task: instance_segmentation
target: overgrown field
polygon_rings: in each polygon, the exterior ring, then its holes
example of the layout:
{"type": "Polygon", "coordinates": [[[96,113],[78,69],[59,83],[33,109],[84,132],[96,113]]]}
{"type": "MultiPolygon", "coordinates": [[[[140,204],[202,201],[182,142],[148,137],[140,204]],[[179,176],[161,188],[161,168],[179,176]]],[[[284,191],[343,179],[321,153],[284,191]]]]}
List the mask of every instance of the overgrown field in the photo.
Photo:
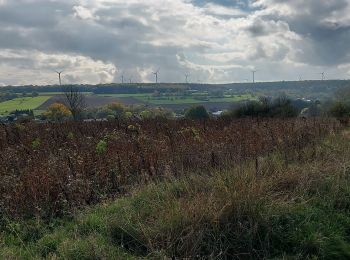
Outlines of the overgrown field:
{"type": "MultiPolygon", "coordinates": [[[[35,193],[38,205],[46,205],[38,191],[44,187],[47,199],[56,192],[48,189],[45,184],[52,176],[48,169],[54,165],[53,161],[46,160],[55,149],[60,149],[71,161],[71,166],[80,162],[89,163],[81,153],[77,154],[76,147],[83,147],[99,168],[85,169],[86,176],[76,168],[63,167],[68,174],[61,170],[54,175],[58,178],[62,174],[67,186],[74,190],[83,189],[73,195],[68,187],[63,196],[67,202],[84,198],[84,192],[98,192],[87,188],[89,183],[100,182],[103,178],[112,179],[103,173],[113,168],[108,158],[113,157],[123,165],[128,163],[120,155],[122,151],[138,158],[141,164],[139,172],[135,170],[130,182],[139,183],[148,179],[154,179],[148,184],[133,188],[131,192],[118,199],[108,200],[77,213],[70,218],[62,218],[50,221],[42,218],[16,220],[4,216],[0,238],[0,258],[23,259],[168,259],[349,259],[350,255],[350,163],[350,133],[341,129],[332,121],[320,121],[270,120],[266,121],[246,120],[230,122],[209,122],[205,125],[191,122],[143,122],[137,134],[132,127],[109,124],[73,125],[69,124],[57,126],[57,133],[50,124],[43,127],[31,126],[19,130],[19,138],[9,139],[4,143],[10,158],[11,148],[17,147],[27,152],[26,156],[11,161],[12,168],[20,161],[28,159],[32,153],[49,164],[45,174],[37,175],[37,170],[19,172],[9,185],[14,189],[25,184],[24,180],[31,180],[33,196],[27,191],[27,203],[31,204],[35,193]],[[156,156],[159,169],[152,176],[146,166],[151,157],[145,157],[145,151],[156,156]],[[40,145],[32,143],[30,138],[21,138],[21,134],[35,138],[36,133],[43,137],[40,145]],[[106,151],[98,140],[108,134],[106,151]],[[160,168],[163,164],[169,167],[166,177],[160,168]],[[127,134],[116,139],[111,137],[112,133],[127,134]],[[175,139],[174,146],[171,141],[167,131],[172,132],[175,139]],[[212,148],[216,148],[214,158],[221,158],[212,162],[212,148]],[[184,158],[191,155],[196,155],[190,162],[184,158]],[[52,139],[51,146],[45,142],[46,138],[52,139]],[[20,175],[27,175],[26,179],[20,179],[20,175]],[[146,142],[147,138],[153,138],[151,143],[146,142]],[[101,133],[94,129],[105,129],[101,133]],[[48,149],[47,155],[41,150],[48,149]],[[185,151],[184,157],[178,157],[185,151]]],[[[57,181],[55,189],[59,190],[63,183],[57,181]]],[[[59,157],[62,165],[67,164],[63,157],[59,157]]],[[[32,204],[32,210],[41,211],[32,204]]],[[[109,193],[104,190],[100,195],[109,193]]]]}
{"type": "Polygon", "coordinates": [[[107,122],[47,124],[4,125],[0,127],[0,214],[15,217],[38,217],[51,218],[72,213],[72,210],[82,206],[94,204],[103,200],[126,192],[136,185],[171,177],[178,177],[189,173],[208,174],[214,169],[223,169],[233,166],[242,165],[245,161],[254,160],[259,167],[259,157],[278,151],[282,151],[287,162],[295,157],[299,158],[303,156],[303,147],[315,144],[326,135],[339,129],[339,125],[334,121],[326,119],[302,120],[259,120],[251,119],[231,121],[213,120],[198,122],[188,121],[160,120],[129,122],[107,122]]]}

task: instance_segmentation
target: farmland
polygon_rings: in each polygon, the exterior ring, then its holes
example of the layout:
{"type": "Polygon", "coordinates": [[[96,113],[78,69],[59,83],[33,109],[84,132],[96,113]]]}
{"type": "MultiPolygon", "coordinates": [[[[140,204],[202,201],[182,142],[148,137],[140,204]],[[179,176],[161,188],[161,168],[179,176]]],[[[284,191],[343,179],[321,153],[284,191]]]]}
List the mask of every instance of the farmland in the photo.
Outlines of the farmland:
{"type": "Polygon", "coordinates": [[[108,97],[113,97],[122,99],[125,98],[135,98],[143,103],[147,103],[155,105],[190,104],[196,104],[224,102],[238,102],[246,100],[252,100],[256,99],[254,96],[245,94],[246,95],[225,95],[221,97],[217,97],[208,95],[208,93],[197,93],[190,96],[164,94],[160,96],[154,96],[150,94],[100,94],[97,96],[108,97]]]}
{"type": "Polygon", "coordinates": [[[9,101],[1,102],[0,105],[0,114],[6,115],[7,114],[12,111],[16,110],[20,110],[35,109],[41,105],[48,100],[52,96],[40,96],[36,97],[23,97],[14,99],[9,101]]]}
{"type": "Polygon", "coordinates": [[[195,104],[216,103],[220,102],[225,103],[229,103],[238,102],[246,100],[255,100],[253,99],[255,98],[250,95],[228,95],[221,97],[214,97],[206,95],[201,97],[200,99],[201,96],[194,96],[188,97],[182,96],[176,97],[178,96],[172,96],[152,97],[146,96],[136,97],[139,99],[144,102],[150,103],[156,105],[167,105],[178,104],[176,105],[183,104],[195,104]]]}
{"type": "MultiPolygon", "coordinates": [[[[157,84],[117,84],[95,85],[77,85],[76,87],[87,96],[87,107],[91,108],[108,105],[111,102],[119,102],[129,105],[141,105],[155,107],[159,106],[179,112],[192,106],[200,104],[212,111],[224,110],[233,106],[237,106],[247,100],[256,100],[261,96],[275,97],[281,95],[286,95],[291,98],[295,99],[316,100],[330,100],[338,88],[345,87],[350,81],[343,81],[311,81],[289,82],[271,82],[224,84],[169,84],[165,83],[157,84]]],[[[60,87],[56,86],[25,86],[21,87],[4,87],[0,89],[0,93],[17,93],[20,98],[23,94],[35,92],[44,97],[48,97],[47,102],[27,103],[22,101],[21,106],[15,106],[15,109],[35,109],[36,115],[48,108],[48,105],[56,102],[63,93],[60,87]]],[[[1,114],[6,114],[5,111],[10,112],[14,107],[11,103],[6,103],[2,102],[0,106],[1,108],[1,114]]]]}
{"type": "MultiPolygon", "coordinates": [[[[141,105],[160,106],[178,110],[185,109],[193,105],[200,104],[206,105],[208,108],[212,107],[225,108],[230,107],[231,104],[241,102],[245,100],[253,100],[257,98],[249,94],[245,94],[239,95],[229,94],[219,97],[210,95],[208,92],[201,92],[185,95],[177,93],[173,94],[167,93],[161,93],[158,97],[151,93],[143,93],[103,94],[95,94],[91,92],[82,92],[86,98],[86,104],[88,108],[101,107],[114,102],[120,102],[127,105],[141,105]]],[[[62,102],[64,99],[63,92],[39,92],[39,97],[22,97],[0,103],[0,114],[6,115],[17,109],[20,110],[30,109],[34,110],[35,114],[39,114],[46,110],[50,105],[56,102],[62,102]]]]}

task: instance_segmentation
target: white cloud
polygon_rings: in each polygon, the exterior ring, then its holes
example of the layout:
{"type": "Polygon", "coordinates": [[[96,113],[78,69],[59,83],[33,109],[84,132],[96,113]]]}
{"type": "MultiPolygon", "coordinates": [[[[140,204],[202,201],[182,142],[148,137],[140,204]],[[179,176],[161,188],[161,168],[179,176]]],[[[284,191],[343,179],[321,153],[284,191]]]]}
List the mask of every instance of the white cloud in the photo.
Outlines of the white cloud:
{"type": "Polygon", "coordinates": [[[113,81],[117,68],[112,64],[94,60],[88,57],[62,54],[48,54],[36,51],[20,51],[6,50],[0,50],[0,77],[4,84],[13,84],[13,82],[18,85],[33,84],[33,85],[50,84],[57,84],[57,78],[54,71],[64,69],[63,78],[63,83],[67,84],[70,83],[78,84],[83,83],[107,83],[113,81]]]}
{"type": "Polygon", "coordinates": [[[188,71],[203,81],[216,82],[226,82],[239,81],[249,76],[249,67],[259,67],[261,77],[267,80],[295,79],[297,74],[302,73],[311,79],[315,74],[314,70],[325,69],[340,77],[347,70],[340,65],[349,63],[350,22],[350,5],[347,0],[258,0],[251,3],[252,10],[242,10],[237,7],[246,5],[224,6],[214,1],[201,5],[195,5],[191,0],[75,0],[50,1],[44,0],[0,0],[0,53],[7,53],[6,60],[0,60],[3,74],[19,72],[17,77],[9,77],[5,82],[17,84],[36,82],[45,83],[46,76],[37,79],[38,71],[56,67],[68,68],[67,81],[96,83],[100,82],[119,81],[121,71],[139,81],[153,82],[152,70],[159,67],[162,81],[176,82],[188,71]],[[117,76],[115,69],[119,68],[117,76]]]}
{"type": "Polygon", "coordinates": [[[75,12],[74,15],[76,17],[85,20],[90,20],[88,19],[95,20],[99,18],[100,17],[95,17],[92,11],[88,9],[83,6],[74,6],[73,8],[75,12]]]}

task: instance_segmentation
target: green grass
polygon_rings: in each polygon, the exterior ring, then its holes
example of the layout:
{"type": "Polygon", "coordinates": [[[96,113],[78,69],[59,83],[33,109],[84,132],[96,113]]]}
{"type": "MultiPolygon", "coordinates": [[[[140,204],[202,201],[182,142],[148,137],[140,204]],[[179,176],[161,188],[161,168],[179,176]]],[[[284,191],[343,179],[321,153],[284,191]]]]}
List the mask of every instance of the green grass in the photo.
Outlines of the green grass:
{"type": "Polygon", "coordinates": [[[239,102],[245,100],[253,100],[257,99],[255,98],[250,95],[236,95],[232,96],[228,95],[224,95],[226,96],[222,98],[217,98],[208,96],[206,100],[202,100],[196,99],[192,97],[171,97],[173,96],[165,97],[159,97],[161,98],[156,97],[142,96],[136,98],[140,100],[141,101],[157,105],[181,104],[194,104],[213,103],[217,103],[221,102],[226,103],[230,103],[239,102]]]}
{"type": "Polygon", "coordinates": [[[38,107],[48,100],[51,96],[39,96],[37,97],[31,97],[17,98],[9,101],[1,102],[0,105],[0,114],[4,115],[9,113],[17,109],[17,110],[34,109],[38,107]]]}
{"type": "MultiPolygon", "coordinates": [[[[148,103],[156,105],[182,104],[194,104],[211,103],[226,102],[230,103],[237,102],[244,100],[252,100],[257,99],[252,96],[247,94],[243,95],[226,95],[222,98],[216,98],[208,96],[208,100],[202,100],[196,99],[190,96],[169,96],[155,97],[150,94],[146,94],[140,93],[142,94],[98,94],[98,96],[106,97],[127,98],[131,97],[135,98],[144,103],[148,103]]],[[[201,96],[205,95],[205,93],[194,93],[193,96],[201,96]]]]}
{"type": "Polygon", "coordinates": [[[146,94],[140,93],[138,94],[97,94],[97,96],[106,97],[112,97],[121,98],[136,97],[134,98],[139,97],[147,97],[152,95],[150,94],[146,94]]]}
{"type": "Polygon", "coordinates": [[[261,159],[257,176],[254,162],[249,162],[243,165],[211,175],[195,175],[154,183],[136,190],[131,195],[87,209],[70,219],[53,221],[46,223],[37,219],[19,222],[5,221],[2,226],[3,231],[0,235],[0,259],[36,259],[40,258],[55,259],[162,259],[170,258],[179,259],[239,259],[350,259],[350,182],[349,175],[350,143],[347,137],[330,137],[316,147],[305,148],[302,160],[289,160],[287,165],[282,154],[274,154],[261,159]]]}
{"type": "Polygon", "coordinates": [[[42,115],[45,111],[46,113],[46,110],[34,110],[33,113],[34,111],[34,116],[42,115]]]}
{"type": "MultiPolygon", "coordinates": [[[[64,94],[64,92],[39,92],[39,95],[42,96],[49,96],[60,95],[64,94]]],[[[93,93],[91,92],[80,92],[83,94],[87,95],[91,95],[93,93]]]]}

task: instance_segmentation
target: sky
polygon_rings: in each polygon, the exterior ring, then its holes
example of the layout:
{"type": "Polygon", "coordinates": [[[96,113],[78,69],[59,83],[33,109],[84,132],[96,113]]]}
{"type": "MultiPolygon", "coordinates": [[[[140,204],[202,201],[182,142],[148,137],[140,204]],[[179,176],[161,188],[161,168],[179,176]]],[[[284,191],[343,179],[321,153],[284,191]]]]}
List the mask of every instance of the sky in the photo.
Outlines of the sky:
{"type": "Polygon", "coordinates": [[[54,72],[63,70],[62,79],[63,84],[92,84],[120,82],[122,74],[126,82],[154,82],[155,78],[152,72],[159,70],[159,82],[185,82],[185,74],[189,74],[188,81],[195,83],[218,83],[245,82],[253,80],[251,70],[256,70],[256,81],[303,80],[321,79],[321,72],[325,72],[326,79],[350,79],[350,0],[141,0],[0,0],[0,85],[49,85],[58,83],[58,75],[54,72]]]}

